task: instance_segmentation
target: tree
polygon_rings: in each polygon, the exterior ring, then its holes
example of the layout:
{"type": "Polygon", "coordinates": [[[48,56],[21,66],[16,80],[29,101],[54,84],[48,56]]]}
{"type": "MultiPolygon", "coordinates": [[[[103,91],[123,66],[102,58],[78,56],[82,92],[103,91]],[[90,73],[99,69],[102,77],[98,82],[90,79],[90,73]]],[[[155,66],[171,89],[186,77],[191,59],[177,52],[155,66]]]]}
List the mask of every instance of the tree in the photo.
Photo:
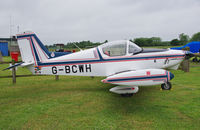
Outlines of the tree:
{"type": "Polygon", "coordinates": [[[178,39],[174,39],[169,43],[173,46],[177,46],[181,44],[181,43],[178,39]]]}
{"type": "Polygon", "coordinates": [[[136,38],[134,39],[134,43],[135,43],[139,46],[145,46],[146,44],[146,39],[148,38],[136,38]]]}
{"type": "Polygon", "coordinates": [[[182,32],[179,36],[180,42],[183,46],[184,45],[189,41],[189,36],[183,33],[182,32]]]}
{"type": "Polygon", "coordinates": [[[196,33],[195,33],[190,40],[191,41],[200,41],[200,32],[196,33]]]}
{"type": "Polygon", "coordinates": [[[153,37],[149,38],[136,38],[134,39],[134,43],[135,43],[140,46],[157,46],[162,45],[162,41],[160,37],[153,37]]]}
{"type": "Polygon", "coordinates": [[[161,45],[162,43],[162,41],[160,37],[153,37],[151,38],[150,38],[152,42],[152,45],[157,46],[161,45]]]}

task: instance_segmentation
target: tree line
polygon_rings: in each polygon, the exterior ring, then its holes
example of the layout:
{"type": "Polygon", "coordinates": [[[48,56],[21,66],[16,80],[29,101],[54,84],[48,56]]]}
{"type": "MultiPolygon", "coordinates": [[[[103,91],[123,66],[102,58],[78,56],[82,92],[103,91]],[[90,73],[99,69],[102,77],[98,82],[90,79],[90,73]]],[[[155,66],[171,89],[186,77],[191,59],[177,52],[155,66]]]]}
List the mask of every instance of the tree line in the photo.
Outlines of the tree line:
{"type": "MultiPolygon", "coordinates": [[[[147,38],[143,37],[132,39],[129,40],[131,41],[142,47],[145,46],[177,46],[184,45],[190,42],[195,41],[200,41],[200,32],[193,34],[191,38],[186,34],[183,33],[179,34],[179,37],[171,40],[172,41],[161,41],[163,40],[159,37],[155,37],[147,38]]],[[[77,48],[76,45],[81,48],[91,48],[105,43],[109,41],[105,40],[104,42],[92,42],[88,40],[89,41],[73,42],[69,42],[71,43],[64,44],[64,48],[70,49],[77,48]]],[[[52,45],[46,46],[49,48],[56,48],[56,44],[52,45]]]]}
{"type": "Polygon", "coordinates": [[[197,32],[199,33],[195,33],[194,36],[193,34],[191,38],[186,34],[183,33],[179,34],[179,37],[171,40],[172,41],[161,41],[163,40],[159,37],[143,38],[136,38],[132,40],[130,41],[132,41],[138,45],[141,46],[177,46],[184,45],[190,42],[195,41],[200,41],[200,32],[197,32]]]}

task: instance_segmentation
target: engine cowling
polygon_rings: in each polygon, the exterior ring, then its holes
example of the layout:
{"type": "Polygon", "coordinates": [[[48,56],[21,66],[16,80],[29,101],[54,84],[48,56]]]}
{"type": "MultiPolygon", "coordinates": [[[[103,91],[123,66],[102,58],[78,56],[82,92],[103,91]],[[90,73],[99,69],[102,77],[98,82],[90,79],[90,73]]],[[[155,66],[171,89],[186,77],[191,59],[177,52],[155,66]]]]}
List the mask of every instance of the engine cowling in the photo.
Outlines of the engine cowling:
{"type": "Polygon", "coordinates": [[[169,81],[174,78],[174,76],[171,72],[161,69],[142,69],[144,70],[140,70],[124,72],[110,76],[103,80],[101,81],[104,83],[108,83],[120,85],[135,86],[144,86],[157,85],[165,83],[169,81]]]}

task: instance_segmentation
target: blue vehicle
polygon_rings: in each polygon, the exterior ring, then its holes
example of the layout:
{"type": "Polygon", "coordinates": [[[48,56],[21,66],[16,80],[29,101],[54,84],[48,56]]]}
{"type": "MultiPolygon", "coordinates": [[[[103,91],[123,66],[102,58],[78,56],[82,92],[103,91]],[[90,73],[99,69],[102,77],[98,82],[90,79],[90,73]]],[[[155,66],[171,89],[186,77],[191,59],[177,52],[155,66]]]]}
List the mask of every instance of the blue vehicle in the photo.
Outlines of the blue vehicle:
{"type": "Polygon", "coordinates": [[[190,52],[195,53],[200,53],[200,41],[195,41],[191,42],[181,47],[175,47],[170,49],[181,50],[184,48],[189,47],[190,48],[190,52]]]}
{"type": "MultiPolygon", "coordinates": [[[[191,42],[181,47],[175,47],[170,49],[181,50],[185,48],[188,47],[190,48],[190,52],[193,53],[200,53],[200,41],[195,41],[191,42]]],[[[197,58],[198,55],[197,55],[191,60],[194,62],[200,62],[200,59],[197,58]]]]}

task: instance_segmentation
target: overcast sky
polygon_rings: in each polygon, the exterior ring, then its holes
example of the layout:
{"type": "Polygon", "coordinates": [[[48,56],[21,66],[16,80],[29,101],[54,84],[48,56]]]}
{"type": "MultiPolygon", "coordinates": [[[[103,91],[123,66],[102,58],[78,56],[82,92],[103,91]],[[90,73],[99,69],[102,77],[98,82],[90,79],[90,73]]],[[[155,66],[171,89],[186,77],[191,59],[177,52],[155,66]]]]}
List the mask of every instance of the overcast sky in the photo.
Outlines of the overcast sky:
{"type": "Polygon", "coordinates": [[[0,37],[10,37],[10,20],[12,24],[11,33],[16,35],[19,26],[19,32],[28,31],[26,30],[35,32],[42,41],[46,44],[65,43],[75,41],[90,40],[94,42],[102,42],[106,40],[133,39],[139,37],[151,37],[155,36],[160,37],[164,40],[170,40],[178,37],[179,33],[184,33],[190,36],[195,33],[200,31],[200,0],[2,0],[0,6],[0,37]]]}

